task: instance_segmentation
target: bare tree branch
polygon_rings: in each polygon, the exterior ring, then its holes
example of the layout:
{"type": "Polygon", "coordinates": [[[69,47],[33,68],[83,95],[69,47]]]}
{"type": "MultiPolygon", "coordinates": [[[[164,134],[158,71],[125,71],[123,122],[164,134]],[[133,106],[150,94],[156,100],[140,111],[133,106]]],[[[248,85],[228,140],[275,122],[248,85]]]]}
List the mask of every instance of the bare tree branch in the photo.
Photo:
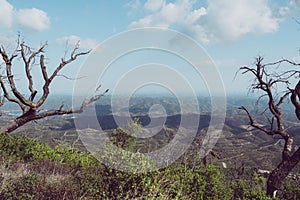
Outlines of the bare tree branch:
{"type": "Polygon", "coordinates": [[[273,135],[278,134],[274,131],[270,130],[268,130],[264,128],[260,125],[255,123],[249,111],[243,106],[239,107],[239,109],[240,109],[246,112],[246,113],[248,117],[250,122],[249,125],[269,135],[273,135]]]}
{"type": "Polygon", "coordinates": [[[49,87],[52,81],[65,66],[70,63],[74,61],[80,56],[86,55],[87,54],[91,52],[89,51],[76,53],[78,49],[77,45],[74,50],[73,50],[69,59],[67,60],[61,59],[61,63],[58,66],[54,71],[52,75],[48,78],[48,76],[46,72],[46,68],[44,64],[44,57],[41,57],[40,61],[41,65],[41,69],[43,74],[43,77],[45,81],[45,83],[43,87],[43,94],[39,101],[37,102],[36,107],[40,107],[45,101],[49,94],[49,87]]]}
{"type": "Polygon", "coordinates": [[[298,119],[300,120],[300,80],[294,89],[289,89],[290,79],[295,78],[295,76],[300,74],[300,70],[286,70],[283,72],[267,72],[278,70],[278,68],[281,64],[285,63],[289,65],[299,67],[300,64],[294,62],[286,59],[282,59],[276,62],[263,64],[263,58],[259,56],[256,60],[255,67],[241,67],[242,74],[250,74],[254,75],[254,81],[251,85],[252,89],[260,91],[264,93],[258,98],[257,102],[263,97],[268,98],[267,108],[270,112],[272,118],[268,118],[271,128],[267,129],[255,123],[249,111],[243,106],[239,108],[245,111],[249,119],[251,126],[269,135],[280,135],[284,139],[285,143],[282,153],[282,161],[270,175],[268,182],[268,187],[267,192],[270,196],[273,195],[274,191],[278,190],[284,179],[288,174],[300,160],[300,147],[296,152],[292,153],[294,141],[292,136],[285,130],[283,115],[280,109],[280,107],[290,94],[291,101],[295,108],[295,112],[298,119]],[[289,90],[282,93],[281,95],[277,90],[277,85],[286,86],[289,90]],[[277,65],[277,69],[271,68],[277,65]],[[277,124],[276,128],[272,125],[277,124]]]}
{"type": "Polygon", "coordinates": [[[290,91],[289,91],[287,92],[281,97],[276,105],[278,108],[283,102],[291,93],[290,91]]]}
{"type": "MultiPolygon", "coordinates": [[[[6,68],[6,75],[9,82],[9,85],[14,95],[18,100],[19,101],[26,106],[30,106],[33,104],[30,101],[26,100],[24,96],[20,93],[16,87],[13,74],[12,73],[11,66],[12,68],[12,60],[18,55],[13,55],[10,60],[8,57],[2,46],[1,50],[0,48],[0,53],[4,62],[5,62],[6,68]]],[[[17,103],[16,100],[15,102],[17,103]]]]}
{"type": "Polygon", "coordinates": [[[69,80],[73,80],[71,81],[82,79],[87,77],[85,76],[75,78],[69,77],[63,74],[57,74],[57,77],[62,77],[69,80]]]}
{"type": "Polygon", "coordinates": [[[19,99],[11,97],[8,92],[5,85],[3,78],[4,77],[0,75],[0,82],[1,88],[4,94],[4,99],[5,97],[8,101],[13,102],[19,105],[22,110],[24,111],[25,109],[25,107],[19,99]]]}
{"type": "Polygon", "coordinates": [[[30,47],[26,46],[24,42],[20,44],[21,57],[22,57],[24,65],[25,65],[25,70],[27,79],[29,84],[28,85],[29,90],[31,93],[30,98],[29,96],[29,101],[33,101],[34,98],[37,92],[33,87],[33,81],[32,76],[30,70],[30,65],[31,65],[33,60],[40,54],[44,52],[44,49],[47,45],[47,43],[43,44],[37,51],[33,52],[32,53],[30,47]],[[29,56],[27,59],[26,53],[27,55],[27,51],[29,51],[29,56]]]}
{"type": "Polygon", "coordinates": [[[90,51],[83,52],[79,51],[79,43],[75,46],[68,59],[62,58],[60,63],[54,70],[53,72],[49,77],[45,63],[44,49],[45,49],[48,43],[45,43],[35,51],[23,42],[20,42],[20,37],[18,37],[17,44],[17,48],[9,58],[3,46],[0,49],[0,54],[5,64],[5,68],[4,75],[0,75],[0,87],[3,92],[3,98],[0,98],[0,106],[2,105],[5,99],[18,105],[19,105],[23,112],[21,116],[18,117],[6,126],[1,128],[1,132],[9,133],[21,126],[29,122],[50,116],[78,113],[82,113],[86,108],[88,106],[98,100],[108,92],[108,90],[100,94],[97,94],[100,86],[96,89],[95,93],[96,95],[84,101],[79,109],[65,109],[63,104],[56,110],[41,112],[39,108],[43,105],[50,92],[50,86],[55,77],[60,76],[70,79],[66,76],[59,73],[63,68],[74,61],[79,57],[90,53],[90,51]],[[30,95],[27,100],[24,95],[22,95],[16,86],[13,71],[12,73],[13,60],[18,57],[21,58],[24,65],[25,72],[25,76],[28,82],[28,87],[30,95]],[[40,69],[44,80],[43,93],[39,99],[34,102],[37,92],[34,88],[34,80],[29,67],[34,64],[39,58],[40,69]]]}
{"type": "Polygon", "coordinates": [[[277,65],[283,63],[287,63],[294,66],[300,66],[300,63],[297,63],[293,61],[286,59],[282,59],[278,61],[265,64],[263,65],[266,66],[272,66],[277,65]]]}

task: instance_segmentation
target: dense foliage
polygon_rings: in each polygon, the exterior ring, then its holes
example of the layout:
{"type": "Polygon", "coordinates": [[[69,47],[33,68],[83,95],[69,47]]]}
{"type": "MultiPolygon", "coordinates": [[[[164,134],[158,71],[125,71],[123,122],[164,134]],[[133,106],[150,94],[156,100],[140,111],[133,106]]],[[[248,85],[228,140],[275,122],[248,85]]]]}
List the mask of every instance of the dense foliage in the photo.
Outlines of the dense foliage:
{"type": "MultiPolygon", "coordinates": [[[[247,179],[233,177],[227,172],[212,165],[206,167],[190,168],[185,165],[177,163],[166,168],[149,173],[138,174],[126,173],[106,167],[89,154],[81,152],[73,148],[63,148],[59,146],[51,148],[44,144],[40,144],[37,140],[30,139],[22,136],[15,136],[0,134],[0,153],[1,157],[0,162],[0,181],[1,185],[0,192],[0,199],[212,199],[269,199],[264,193],[265,178],[261,177],[254,173],[251,178],[247,179]]],[[[299,188],[296,188],[292,185],[286,184],[286,192],[282,195],[286,199],[294,199],[300,198],[299,188]]]]}

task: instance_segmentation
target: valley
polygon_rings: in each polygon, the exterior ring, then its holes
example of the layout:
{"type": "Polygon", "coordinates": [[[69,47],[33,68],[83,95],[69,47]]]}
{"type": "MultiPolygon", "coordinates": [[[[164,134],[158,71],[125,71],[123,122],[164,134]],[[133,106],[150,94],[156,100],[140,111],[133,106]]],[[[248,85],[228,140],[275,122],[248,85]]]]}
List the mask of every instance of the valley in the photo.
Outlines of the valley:
{"type": "MultiPolygon", "coordinates": [[[[106,97],[101,100],[93,107],[81,114],[73,116],[52,117],[29,123],[17,130],[14,134],[19,135],[25,135],[32,138],[37,138],[40,142],[48,144],[53,147],[58,144],[65,146],[77,147],[81,151],[86,151],[86,147],[82,143],[78,134],[78,130],[92,130],[99,129],[99,124],[103,131],[109,134],[114,130],[118,128],[118,124],[122,123],[124,128],[132,119],[137,118],[146,131],[152,130],[151,137],[141,138],[137,138],[136,143],[135,150],[143,153],[158,150],[168,144],[175,136],[180,126],[186,130],[186,134],[195,131],[196,135],[188,150],[178,162],[188,159],[190,163],[199,160],[199,153],[203,140],[207,134],[207,130],[210,125],[211,116],[210,111],[211,107],[209,98],[199,98],[199,112],[184,113],[180,113],[180,107],[175,98],[169,97],[136,97],[131,99],[129,108],[120,108],[118,112],[112,113],[112,109],[110,105],[110,97],[106,97]],[[149,110],[152,106],[157,104],[161,105],[165,112],[158,110],[149,114],[149,110]],[[91,123],[94,117],[91,113],[91,110],[96,111],[97,123],[91,123]],[[125,116],[129,109],[130,116],[125,116]],[[180,122],[184,119],[185,123],[180,122]],[[199,122],[195,121],[199,118],[199,122]]],[[[279,163],[283,141],[277,137],[272,137],[265,134],[250,127],[246,114],[237,108],[242,105],[252,108],[255,103],[254,99],[240,97],[238,98],[228,98],[225,122],[222,132],[213,150],[219,155],[219,159],[209,158],[218,164],[225,163],[228,168],[234,168],[243,165],[250,169],[258,169],[271,170],[279,163]]],[[[290,134],[294,136],[296,145],[300,147],[300,130],[292,109],[286,108],[286,125],[290,134]]],[[[2,110],[1,125],[8,121],[14,116],[16,109],[8,106],[2,110]]],[[[47,103],[47,107],[57,107],[61,102],[56,99],[63,99],[63,97],[50,99],[47,103]]],[[[255,118],[259,124],[268,124],[267,119],[258,114],[255,118]]],[[[64,98],[67,105],[71,103],[71,97],[64,98]]],[[[299,171],[299,166],[295,171],[299,171]]],[[[184,145],[184,141],[180,142],[184,145]]]]}

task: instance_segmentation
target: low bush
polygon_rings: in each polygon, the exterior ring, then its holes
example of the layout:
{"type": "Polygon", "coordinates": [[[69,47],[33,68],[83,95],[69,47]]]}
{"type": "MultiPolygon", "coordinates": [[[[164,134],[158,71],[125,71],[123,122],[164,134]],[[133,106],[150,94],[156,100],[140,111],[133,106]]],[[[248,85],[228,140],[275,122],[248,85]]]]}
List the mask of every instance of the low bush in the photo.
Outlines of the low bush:
{"type": "MultiPolygon", "coordinates": [[[[20,136],[15,136],[0,134],[0,199],[145,199],[149,200],[160,199],[197,199],[201,200],[238,199],[244,199],[271,200],[265,193],[265,187],[266,179],[255,174],[249,179],[242,179],[230,180],[221,170],[214,166],[210,165],[206,167],[189,168],[188,165],[174,164],[162,169],[150,172],[138,173],[123,172],[108,167],[100,163],[92,155],[80,152],[76,149],[70,147],[64,148],[58,145],[53,149],[46,145],[42,144],[35,140],[20,136]]],[[[295,184],[286,184],[284,188],[288,191],[280,195],[286,199],[299,198],[299,185],[295,184]]],[[[138,158],[142,163],[143,159],[138,158]]],[[[142,156],[139,154],[131,154],[136,155],[142,156]]]]}

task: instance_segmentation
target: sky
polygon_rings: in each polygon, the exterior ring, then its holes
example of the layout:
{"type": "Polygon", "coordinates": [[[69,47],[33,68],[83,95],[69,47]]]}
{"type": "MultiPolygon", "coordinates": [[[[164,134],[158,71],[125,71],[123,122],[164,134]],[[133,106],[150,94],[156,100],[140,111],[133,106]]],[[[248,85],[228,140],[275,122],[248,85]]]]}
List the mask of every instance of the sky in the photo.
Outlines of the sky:
{"type": "MultiPolygon", "coordinates": [[[[266,62],[274,61],[285,58],[300,62],[299,50],[300,46],[299,34],[300,30],[300,4],[299,0],[170,0],[129,0],[123,1],[91,0],[87,1],[79,0],[74,1],[68,0],[61,1],[55,0],[50,1],[42,0],[0,0],[0,43],[9,51],[15,46],[18,33],[27,44],[35,48],[47,41],[48,45],[45,52],[47,60],[46,64],[49,71],[53,70],[58,64],[66,52],[70,53],[75,44],[79,41],[82,52],[93,49],[92,55],[79,59],[63,70],[62,74],[82,81],[89,80],[89,76],[96,74],[99,79],[92,80],[97,84],[101,83],[104,88],[117,89],[121,91],[135,92],[143,86],[148,84],[152,76],[154,85],[150,90],[155,91],[159,85],[172,92],[187,91],[181,83],[186,82],[198,92],[218,93],[220,89],[213,86],[223,84],[226,95],[237,94],[246,95],[250,78],[239,73],[235,79],[235,74],[240,67],[245,65],[251,66],[259,55],[265,57],[266,62]],[[165,36],[149,39],[146,34],[157,29],[147,29],[145,34],[139,31],[144,28],[157,28],[158,35],[166,33],[175,38],[166,38],[173,42],[169,44],[162,44],[165,36]],[[191,41],[199,46],[198,55],[188,45],[191,41]],[[184,58],[195,56],[196,66],[184,58]],[[92,74],[85,74],[81,71],[87,67],[92,74]],[[99,66],[106,58],[110,58],[104,66],[99,66]],[[215,70],[219,71],[217,75],[207,73],[215,70]],[[196,71],[197,66],[201,68],[200,76],[196,71]],[[89,68],[88,62],[97,63],[89,68]],[[118,48],[121,53],[117,56],[118,48]],[[164,83],[157,83],[163,79],[164,83]],[[151,46],[151,42],[156,45],[151,46]]],[[[65,94],[71,94],[77,84],[72,81],[58,76],[51,88],[52,93],[65,94]]],[[[22,68],[18,68],[21,62],[17,60],[13,69],[20,89],[26,90],[26,81],[22,75],[22,68]]],[[[41,89],[43,82],[38,68],[33,65],[32,70],[36,78],[34,83],[37,88],[41,89]]],[[[84,91],[88,86],[83,86],[80,91],[84,91]]]]}

